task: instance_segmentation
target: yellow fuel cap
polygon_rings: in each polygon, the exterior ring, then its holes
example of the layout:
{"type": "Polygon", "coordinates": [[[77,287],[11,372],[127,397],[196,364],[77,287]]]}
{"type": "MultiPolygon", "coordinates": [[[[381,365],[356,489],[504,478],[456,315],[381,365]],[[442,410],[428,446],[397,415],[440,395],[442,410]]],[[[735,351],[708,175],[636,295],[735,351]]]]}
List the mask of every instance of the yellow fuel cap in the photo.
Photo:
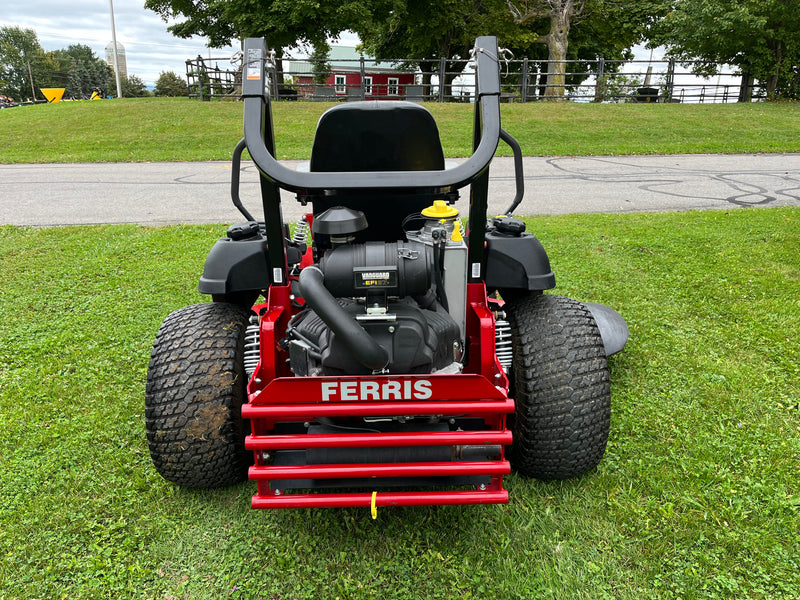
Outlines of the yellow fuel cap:
{"type": "Polygon", "coordinates": [[[427,207],[421,211],[422,215],[429,218],[442,219],[450,219],[458,216],[459,212],[455,207],[449,206],[444,200],[435,200],[432,206],[427,207]]]}

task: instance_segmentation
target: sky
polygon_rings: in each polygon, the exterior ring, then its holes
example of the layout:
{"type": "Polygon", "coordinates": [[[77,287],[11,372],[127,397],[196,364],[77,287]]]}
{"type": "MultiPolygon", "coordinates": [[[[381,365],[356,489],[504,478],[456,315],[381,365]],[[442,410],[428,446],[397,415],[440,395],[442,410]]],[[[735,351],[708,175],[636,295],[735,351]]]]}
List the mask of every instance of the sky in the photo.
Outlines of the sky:
{"type": "MultiPolygon", "coordinates": [[[[198,37],[183,39],[174,36],[166,30],[171,23],[164,22],[158,14],[144,8],[144,0],[113,0],[116,39],[125,49],[128,75],[137,75],[148,86],[152,87],[161,72],[172,71],[182,77],[186,74],[185,61],[201,55],[205,58],[220,58],[218,65],[222,68],[230,67],[229,60],[239,48],[208,49],[206,38],[198,37]]],[[[72,44],[88,45],[99,58],[105,59],[105,47],[112,41],[110,0],[0,0],[0,26],[13,26],[36,31],[42,49],[49,51],[66,48],[72,44]]],[[[344,33],[339,40],[344,45],[355,46],[359,40],[354,34],[344,33]]]]}
{"type": "MultiPolygon", "coordinates": [[[[157,13],[143,8],[144,0],[113,0],[116,40],[125,47],[128,74],[138,76],[147,86],[152,86],[161,72],[172,71],[184,78],[186,71],[185,61],[200,54],[205,57],[222,58],[218,65],[224,67],[236,48],[209,49],[204,38],[183,39],[175,37],[166,30],[168,26],[157,13]]],[[[90,47],[98,58],[105,59],[105,47],[112,41],[110,7],[110,0],[0,0],[0,26],[12,26],[34,30],[43,49],[47,51],[66,48],[72,44],[82,44],[90,47]]]]}

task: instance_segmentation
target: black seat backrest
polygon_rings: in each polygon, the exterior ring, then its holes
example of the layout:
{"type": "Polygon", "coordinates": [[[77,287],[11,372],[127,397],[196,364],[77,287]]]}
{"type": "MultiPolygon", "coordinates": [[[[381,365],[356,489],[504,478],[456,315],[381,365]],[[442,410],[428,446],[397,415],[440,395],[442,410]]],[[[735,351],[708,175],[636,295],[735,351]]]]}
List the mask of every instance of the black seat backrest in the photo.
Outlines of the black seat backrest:
{"type": "MultiPolygon", "coordinates": [[[[444,157],[437,126],[430,112],[420,105],[403,101],[368,101],[338,105],[326,111],[318,123],[311,155],[310,170],[316,172],[335,172],[444,170],[444,157]]],[[[403,237],[401,222],[406,216],[420,211],[432,203],[434,196],[430,191],[413,189],[414,182],[409,180],[409,189],[396,191],[350,190],[335,191],[314,200],[314,214],[318,215],[333,206],[341,205],[364,211],[370,229],[359,238],[372,240],[395,241],[403,237]]]]}
{"type": "Polygon", "coordinates": [[[328,171],[332,172],[438,170],[444,169],[444,158],[437,126],[430,112],[418,104],[402,101],[368,101],[338,105],[326,111],[322,116],[317,126],[311,157],[310,171],[328,171]]]}

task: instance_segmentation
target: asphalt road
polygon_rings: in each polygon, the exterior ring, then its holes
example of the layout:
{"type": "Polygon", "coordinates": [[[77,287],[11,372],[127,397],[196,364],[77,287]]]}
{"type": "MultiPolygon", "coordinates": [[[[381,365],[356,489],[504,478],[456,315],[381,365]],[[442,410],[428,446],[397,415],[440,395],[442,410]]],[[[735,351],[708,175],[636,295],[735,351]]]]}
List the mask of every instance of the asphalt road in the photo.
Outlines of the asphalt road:
{"type": "MultiPolygon", "coordinates": [[[[670,211],[800,205],[800,154],[763,154],[755,155],[693,155],[524,158],[525,196],[515,215],[609,212],[670,211]]],[[[223,162],[185,162],[181,163],[32,164],[0,165],[0,224],[27,226],[56,226],[82,224],[129,223],[156,225],[179,223],[230,223],[244,220],[230,201],[230,164],[223,162]]],[[[490,214],[504,213],[514,197],[513,161],[509,158],[496,158],[490,170],[490,214]]],[[[252,163],[243,163],[241,197],[252,214],[261,216],[257,171],[252,163]]],[[[292,222],[306,211],[289,192],[282,192],[283,218],[292,222]]],[[[457,206],[465,214],[468,210],[468,194],[465,189],[457,206]]],[[[297,166],[297,161],[286,161],[289,166],[297,166]]]]}

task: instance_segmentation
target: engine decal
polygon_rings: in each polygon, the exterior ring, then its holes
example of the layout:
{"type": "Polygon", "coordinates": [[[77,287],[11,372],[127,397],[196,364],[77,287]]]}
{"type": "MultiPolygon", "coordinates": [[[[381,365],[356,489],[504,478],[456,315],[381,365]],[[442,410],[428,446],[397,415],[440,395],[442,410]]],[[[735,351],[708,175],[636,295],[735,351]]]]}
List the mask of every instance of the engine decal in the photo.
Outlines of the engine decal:
{"type": "Polygon", "coordinates": [[[395,289],[398,285],[398,274],[396,266],[385,266],[381,267],[353,267],[354,290],[364,290],[377,288],[382,289],[395,289]]]}

